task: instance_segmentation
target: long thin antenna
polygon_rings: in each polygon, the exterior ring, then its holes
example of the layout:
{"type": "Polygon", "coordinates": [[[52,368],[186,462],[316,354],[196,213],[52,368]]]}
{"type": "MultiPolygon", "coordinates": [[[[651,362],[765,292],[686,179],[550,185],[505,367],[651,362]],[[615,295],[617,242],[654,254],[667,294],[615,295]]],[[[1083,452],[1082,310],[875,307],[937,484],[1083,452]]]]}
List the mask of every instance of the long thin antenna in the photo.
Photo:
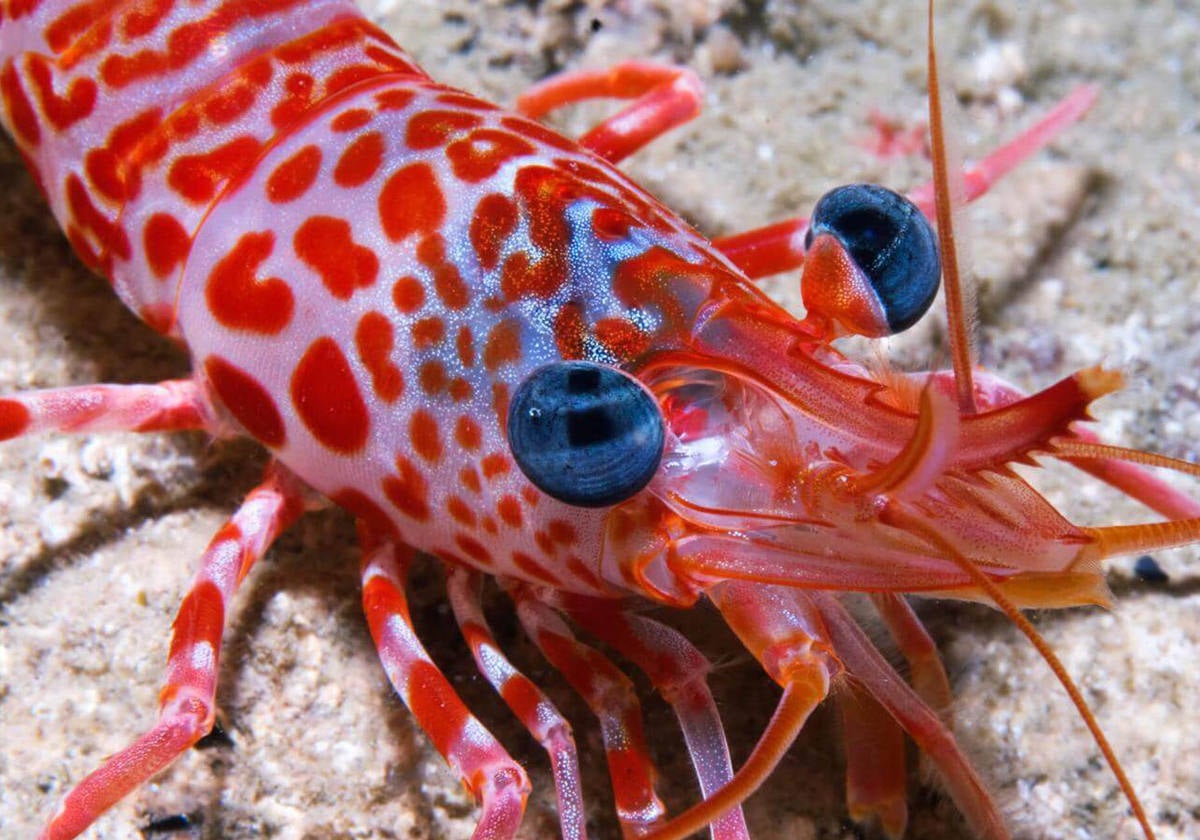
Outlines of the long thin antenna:
{"type": "Polygon", "coordinates": [[[927,28],[928,44],[928,82],[931,152],[933,167],[937,230],[940,244],[947,313],[949,341],[959,407],[962,414],[975,414],[977,410],[974,395],[971,353],[967,325],[963,286],[961,282],[957,247],[953,226],[946,144],[934,32],[934,0],[929,0],[927,28]]]}
{"type": "Polygon", "coordinates": [[[1084,698],[1063,664],[1046,641],[1017,607],[981,569],[946,540],[932,527],[902,504],[892,503],[884,510],[881,519],[910,532],[919,534],[962,569],[972,580],[1028,639],[1052,671],[1072,701],[1113,773],[1135,816],[1147,840],[1155,840],[1155,835],[1140,801],[1117,757],[1084,698]]]}

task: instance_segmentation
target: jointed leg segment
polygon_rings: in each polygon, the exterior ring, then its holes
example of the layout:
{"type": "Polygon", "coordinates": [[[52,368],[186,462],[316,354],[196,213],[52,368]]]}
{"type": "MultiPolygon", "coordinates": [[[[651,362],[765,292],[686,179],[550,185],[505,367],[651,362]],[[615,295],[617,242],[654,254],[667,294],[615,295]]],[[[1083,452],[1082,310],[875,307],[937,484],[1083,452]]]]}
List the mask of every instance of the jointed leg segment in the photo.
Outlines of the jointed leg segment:
{"type": "Polygon", "coordinates": [[[201,559],[199,570],[175,620],[157,723],[131,745],[108,759],[67,794],[59,810],[40,835],[41,840],[66,840],[79,834],[110,807],[162,769],[211,730],[214,718],[219,655],[228,604],[242,579],[280,533],[303,512],[303,486],[284,467],[272,464],[263,482],[247,496],[242,505],[212,540],[201,559]]]}
{"type": "Polygon", "coordinates": [[[480,803],[481,813],[473,835],[474,840],[511,840],[519,826],[530,787],[526,773],[468,710],[444,675],[440,672],[417,637],[411,621],[404,588],[413,553],[411,549],[388,542],[379,542],[361,526],[363,549],[362,571],[364,612],[387,677],[442,756],[480,803]]]}
{"type": "Polygon", "coordinates": [[[554,705],[534,683],[515,669],[501,651],[486,622],[480,602],[481,577],[478,573],[461,567],[449,567],[446,572],[449,599],[457,621],[480,671],[549,756],[557,795],[562,840],[585,840],[587,835],[578,756],[570,725],[554,705]]]}

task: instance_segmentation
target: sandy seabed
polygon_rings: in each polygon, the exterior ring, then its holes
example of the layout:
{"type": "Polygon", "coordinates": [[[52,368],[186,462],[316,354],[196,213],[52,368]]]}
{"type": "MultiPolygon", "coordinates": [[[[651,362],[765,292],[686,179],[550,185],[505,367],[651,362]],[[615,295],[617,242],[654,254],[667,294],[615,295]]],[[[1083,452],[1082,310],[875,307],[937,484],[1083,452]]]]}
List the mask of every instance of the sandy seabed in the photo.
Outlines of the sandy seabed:
{"type": "MultiPolygon", "coordinates": [[[[1200,20],[1194,2],[960,3],[939,13],[943,62],[952,72],[964,149],[985,152],[1029,123],[1080,82],[1096,83],[1104,91],[1091,115],[966,213],[980,296],[980,362],[1026,388],[1042,387],[1083,366],[1103,362],[1126,371],[1131,387],[1098,405],[1099,429],[1114,442],[1194,459],[1200,455],[1200,20]]],[[[923,121],[925,75],[922,4],[703,0],[509,3],[382,0],[365,5],[436,78],[503,102],[551,71],[642,58],[692,65],[708,87],[704,115],[628,161],[632,175],[707,233],[730,233],[808,210],[820,193],[841,182],[874,181],[905,190],[929,177],[921,154],[884,160],[866,150],[872,108],[907,127],[923,121]]],[[[203,546],[259,474],[264,458],[252,444],[209,442],[198,435],[44,436],[0,445],[0,838],[27,838],[73,782],[151,723],[172,618],[203,546]]],[[[473,827],[473,805],[385,684],[360,613],[352,527],[340,513],[311,514],[288,534],[248,581],[231,620],[218,700],[230,740],[190,753],[96,824],[88,838],[137,838],[156,818],[188,813],[199,827],[177,835],[210,838],[466,838],[473,827]]],[[[1158,555],[1171,583],[1152,587],[1131,577],[1132,558],[1110,566],[1118,607],[1038,614],[1034,621],[1083,686],[1163,839],[1200,837],[1200,666],[1200,556],[1193,550],[1158,555]]],[[[1026,642],[998,615],[984,608],[928,601],[919,607],[940,642],[956,695],[956,733],[1021,838],[1112,838],[1138,835],[1125,803],[1064,694],[1026,642]]],[[[134,319],[74,258],[10,145],[0,155],[0,391],[99,381],[152,381],[186,374],[187,359],[134,319]]],[[[868,837],[845,820],[836,720],[822,711],[747,812],[755,839],[868,837]]],[[[417,622],[466,700],[530,771],[535,787],[522,837],[554,837],[557,828],[547,762],[474,671],[454,633],[433,564],[418,569],[412,591],[417,622]]],[[[711,680],[739,762],[770,714],[776,691],[709,614],[676,617],[721,665],[711,680]]],[[[593,838],[618,837],[597,729],[583,706],[531,649],[497,599],[490,615],[517,663],[547,688],[573,722],[583,756],[593,838]]],[[[639,681],[665,800],[676,811],[694,797],[688,763],[668,708],[639,681]]],[[[1140,521],[1149,515],[1092,483],[1064,472],[1038,484],[1079,522],[1140,521]]],[[[954,808],[913,762],[910,837],[943,840],[969,836],[954,808]]],[[[932,317],[885,350],[898,364],[914,368],[944,362],[943,330],[932,317]]],[[[560,124],[575,134],[607,111],[587,107],[560,124]]],[[[796,300],[796,277],[784,276],[767,287],[783,300],[796,300]]]]}

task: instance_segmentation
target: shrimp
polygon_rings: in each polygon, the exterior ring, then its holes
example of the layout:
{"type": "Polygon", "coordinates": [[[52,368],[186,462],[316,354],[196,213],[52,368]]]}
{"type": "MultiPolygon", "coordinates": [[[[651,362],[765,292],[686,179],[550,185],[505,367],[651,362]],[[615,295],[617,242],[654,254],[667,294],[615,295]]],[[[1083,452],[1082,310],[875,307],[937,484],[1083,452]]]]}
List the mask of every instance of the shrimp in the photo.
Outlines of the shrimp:
{"type": "MultiPolygon", "coordinates": [[[[167,617],[162,617],[158,623],[158,627],[161,631],[162,626],[169,620],[169,610],[172,610],[173,607],[164,607],[168,612],[167,617]]],[[[331,706],[334,706],[335,702],[330,700],[330,698],[325,698],[323,702],[324,705],[323,708],[327,708],[331,706]]],[[[137,707],[129,707],[132,708],[148,708],[152,705],[152,701],[148,702],[144,702],[137,707]]],[[[289,572],[299,572],[298,565],[294,564],[291,564],[288,569],[289,572]]],[[[163,655],[158,655],[157,658],[148,655],[146,658],[156,661],[160,661],[163,659],[163,655]]],[[[172,778],[179,779],[182,774],[181,770],[177,770],[173,774],[172,778]]],[[[147,379],[151,379],[153,377],[141,377],[131,376],[127,378],[139,380],[147,379]]],[[[1039,379],[1037,383],[1039,385],[1043,385],[1050,379],[1039,379]]],[[[214,522],[210,528],[208,529],[210,534],[214,529],[215,530],[218,523],[214,522]]],[[[87,377],[81,380],[89,380],[103,377],[97,377],[87,377]]],[[[117,743],[108,749],[113,749],[117,748],[121,743],[117,743]]],[[[238,735],[235,730],[234,736],[235,742],[238,740],[238,735]]],[[[370,739],[370,736],[364,736],[364,740],[370,739]]],[[[300,619],[302,624],[308,619],[300,619]]],[[[107,468],[102,465],[100,468],[102,470],[107,468]]],[[[234,721],[235,726],[238,725],[238,721],[234,721]]],[[[260,728],[264,727],[269,724],[263,724],[260,728]]],[[[264,587],[269,587],[269,584],[264,584],[264,587]]],[[[155,679],[150,676],[147,677],[151,680],[155,679]]],[[[264,608],[264,612],[269,612],[265,607],[264,608]]],[[[293,580],[295,579],[289,576],[289,580],[293,580]]],[[[746,227],[744,222],[741,227],[746,227]]],[[[486,697],[486,695],[481,695],[481,697],[486,697]]],[[[129,574],[126,570],[125,575],[129,574]]],[[[191,553],[197,553],[195,550],[191,553]]],[[[146,643],[149,643],[149,640],[146,640],[146,643]]],[[[202,546],[204,540],[200,540],[202,542],[202,546]]],[[[228,682],[228,678],[226,678],[226,682],[228,682]]],[[[122,359],[118,361],[125,361],[122,359]]],[[[93,761],[88,763],[94,763],[93,761]]],[[[83,767],[79,769],[84,769],[83,767]]],[[[400,33],[403,34],[403,32],[400,33]]],[[[120,468],[120,466],[117,467],[120,468]]],[[[344,557],[343,560],[344,563],[344,557]]],[[[278,578],[275,579],[278,580],[278,578]]]]}

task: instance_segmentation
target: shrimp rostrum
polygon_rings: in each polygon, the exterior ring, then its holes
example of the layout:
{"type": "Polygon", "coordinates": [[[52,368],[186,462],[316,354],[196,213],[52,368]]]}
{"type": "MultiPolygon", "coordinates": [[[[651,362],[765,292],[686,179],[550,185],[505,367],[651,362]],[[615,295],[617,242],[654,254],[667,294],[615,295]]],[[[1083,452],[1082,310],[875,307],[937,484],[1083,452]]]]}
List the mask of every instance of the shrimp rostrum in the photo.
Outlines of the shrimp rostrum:
{"type": "MultiPolygon", "coordinates": [[[[317,494],[350,511],[360,526],[364,612],[389,681],[480,805],[476,838],[513,838],[530,788],[525,771],[464,705],[417,638],[404,593],[414,550],[443,562],[453,614],[485,678],[550,755],[564,839],[586,837],[578,755],[567,721],[499,649],[480,606],[483,577],[498,580],[528,635],[600,719],[618,818],[625,836],[668,840],[708,828],[717,840],[749,837],[740,805],[770,774],[816,707],[832,695],[844,721],[849,812],[899,838],[906,827],[904,734],[926,754],[976,835],[1007,837],[997,806],[948,729],[949,682],[909,595],[981,601],[1001,609],[1034,641],[1079,708],[1148,837],[1151,825],[1081,696],[1020,609],[1107,603],[1104,559],[1200,541],[1200,506],[1143,470],[1154,466],[1196,475],[1195,465],[1105,444],[1081,427],[1093,402],[1121,385],[1117,372],[1091,367],[1030,395],[972,367],[959,289],[936,82],[931,83],[934,183],[907,196],[861,183],[828,192],[811,215],[710,242],[615,168],[622,159],[698,111],[701,85],[690,71],[636,63],[560,76],[531,89],[510,112],[437,83],[347,2],[5,3],[0,42],[3,119],[75,249],[147,323],[188,348],[194,374],[157,385],[89,385],[0,398],[0,440],[43,431],[195,429],[256,438],[273,456],[265,478],[211,541],[175,622],[157,723],[71,790],[41,836],[71,838],[212,729],[219,653],[229,601],[250,568],[317,494]],[[679,632],[643,613],[646,603],[684,609],[707,599],[783,692],[759,742],[736,773],[705,675],[710,664],[679,632]],[[639,666],[674,709],[695,767],[702,801],[672,818],[658,798],[637,699],[627,678],[579,629],[639,666]],[[1038,458],[1066,461],[1164,514],[1154,525],[1075,526],[1011,468],[1038,458]],[[873,370],[834,347],[841,336],[886,337],[912,326],[931,306],[944,277],[954,367],[921,375],[873,370]],[[559,107],[592,98],[628,98],[629,106],[573,141],[536,121],[559,107]],[[908,663],[911,683],[877,650],[842,595],[864,592],[908,663]],[[754,280],[800,267],[805,316],[798,320],[759,291],[754,280]]],[[[969,198],[1081,116],[1095,91],[1080,87],[1030,131],[962,175],[969,198]]]]}

